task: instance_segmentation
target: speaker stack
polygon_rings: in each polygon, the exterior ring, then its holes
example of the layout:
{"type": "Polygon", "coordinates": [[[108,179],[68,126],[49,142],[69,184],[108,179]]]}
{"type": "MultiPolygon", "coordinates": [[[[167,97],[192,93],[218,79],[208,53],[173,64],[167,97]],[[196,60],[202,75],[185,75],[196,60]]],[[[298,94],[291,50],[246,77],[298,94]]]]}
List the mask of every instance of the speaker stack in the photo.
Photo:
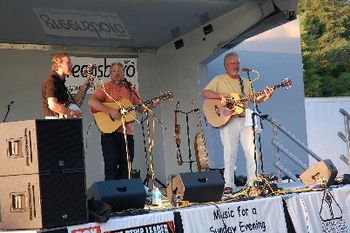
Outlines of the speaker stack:
{"type": "Polygon", "coordinates": [[[0,229],[37,229],[57,227],[87,222],[87,211],[85,177],[82,130],[82,123],[80,119],[67,119],[65,120],[30,120],[0,124],[0,229]]]}

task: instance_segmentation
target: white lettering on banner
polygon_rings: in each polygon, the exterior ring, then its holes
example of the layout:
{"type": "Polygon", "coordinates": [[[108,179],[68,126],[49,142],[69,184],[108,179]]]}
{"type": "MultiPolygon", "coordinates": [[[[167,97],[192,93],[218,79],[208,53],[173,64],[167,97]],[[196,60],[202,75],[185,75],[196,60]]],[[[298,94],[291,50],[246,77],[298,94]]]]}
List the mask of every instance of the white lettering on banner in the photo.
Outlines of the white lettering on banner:
{"type": "MultiPolygon", "coordinates": [[[[96,77],[95,82],[99,85],[110,80],[110,64],[117,62],[124,64],[125,78],[134,85],[136,86],[136,89],[138,89],[138,81],[137,62],[137,58],[103,58],[83,57],[79,57],[71,56],[72,65],[72,73],[71,77],[67,77],[65,85],[72,94],[76,94],[83,83],[86,82],[86,76],[83,72],[84,68],[89,64],[94,64],[97,66],[92,69],[92,75],[96,77]]],[[[92,94],[97,86],[95,85],[90,87],[86,94],[92,94]]]]}
{"type": "Polygon", "coordinates": [[[166,223],[162,224],[163,223],[158,224],[143,226],[142,226],[135,228],[122,230],[114,231],[109,232],[112,233],[175,233],[172,229],[174,228],[172,222],[169,222],[167,225],[166,223]],[[168,225],[169,223],[172,227],[169,227],[168,225]]]}
{"type": "Polygon", "coordinates": [[[73,230],[72,229],[71,233],[101,233],[101,231],[100,226],[96,226],[92,227],[85,228],[73,230]]]}
{"type": "Polygon", "coordinates": [[[110,39],[131,39],[130,36],[118,15],[114,13],[96,12],[92,11],[72,10],[55,9],[45,8],[33,8],[35,13],[40,22],[42,27],[47,34],[63,37],[86,37],[110,39]]]}

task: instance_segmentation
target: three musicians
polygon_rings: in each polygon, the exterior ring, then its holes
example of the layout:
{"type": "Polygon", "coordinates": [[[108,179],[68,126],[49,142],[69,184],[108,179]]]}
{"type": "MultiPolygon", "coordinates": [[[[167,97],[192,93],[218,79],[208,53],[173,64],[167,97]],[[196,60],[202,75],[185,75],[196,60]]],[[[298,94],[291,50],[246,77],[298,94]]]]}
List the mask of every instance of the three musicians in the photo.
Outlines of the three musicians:
{"type": "MultiPolygon", "coordinates": [[[[221,141],[224,147],[224,164],[225,193],[229,193],[233,192],[235,188],[234,177],[235,166],[237,155],[238,143],[241,142],[247,161],[247,168],[248,178],[252,178],[256,176],[256,162],[254,159],[254,140],[252,127],[245,125],[245,110],[240,114],[235,115],[235,106],[228,110],[232,117],[227,123],[220,128],[220,135],[221,141]]],[[[81,110],[72,110],[64,105],[70,100],[74,102],[81,98],[82,91],[80,89],[75,96],[70,95],[64,84],[66,76],[71,75],[71,62],[68,53],[57,53],[52,56],[52,74],[44,81],[42,86],[43,108],[44,114],[46,118],[56,118],[62,115],[74,118],[78,118],[82,116],[81,110]]],[[[114,132],[101,133],[101,143],[105,167],[105,180],[115,179],[129,178],[131,166],[134,156],[134,143],[132,122],[125,122],[122,127],[117,128],[114,132]]],[[[142,103],[138,93],[124,78],[124,66],[120,62],[111,64],[110,81],[104,83],[98,87],[89,99],[88,104],[92,107],[93,111],[102,112],[108,114],[112,121],[121,120],[122,116],[120,110],[109,106],[103,103],[110,102],[117,102],[126,99],[134,105],[142,103]]],[[[227,98],[231,93],[235,93],[240,96],[245,95],[250,95],[252,92],[248,79],[244,79],[239,76],[240,66],[239,56],[235,53],[227,53],[224,59],[224,66],[226,71],[224,74],[214,77],[202,91],[201,95],[205,98],[210,99],[219,99],[222,107],[226,107],[227,103],[227,98]]],[[[250,101],[259,103],[268,100],[272,95],[274,91],[272,88],[266,88],[264,95],[258,96],[250,101]]],[[[155,107],[159,101],[155,101],[151,107],[155,107]]],[[[245,109],[249,106],[245,103],[241,107],[245,109]]],[[[89,80],[82,86],[90,85],[89,80]]]]}

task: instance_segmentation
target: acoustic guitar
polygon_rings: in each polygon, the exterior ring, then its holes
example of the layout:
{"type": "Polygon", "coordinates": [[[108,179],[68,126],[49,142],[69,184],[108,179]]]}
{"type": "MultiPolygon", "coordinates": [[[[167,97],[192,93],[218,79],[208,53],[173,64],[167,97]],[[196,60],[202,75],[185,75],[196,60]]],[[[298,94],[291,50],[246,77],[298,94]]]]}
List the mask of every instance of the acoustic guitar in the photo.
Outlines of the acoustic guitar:
{"type": "MultiPolygon", "coordinates": [[[[116,103],[112,102],[108,102],[102,103],[107,106],[115,109],[123,113],[125,122],[134,122],[136,114],[136,110],[140,108],[145,105],[147,105],[158,99],[163,100],[170,100],[174,97],[172,92],[166,92],[159,96],[146,101],[144,103],[133,105],[129,99],[122,99],[116,103]]],[[[121,127],[123,123],[122,119],[113,119],[108,113],[104,112],[97,112],[93,114],[97,125],[100,131],[104,133],[111,133],[121,127]]]]}
{"type": "MultiPolygon", "coordinates": [[[[266,88],[260,91],[250,95],[245,95],[240,97],[235,93],[231,93],[226,99],[227,105],[222,107],[220,99],[208,99],[204,100],[203,105],[203,110],[206,117],[207,121],[211,126],[216,127],[221,127],[225,125],[233,116],[238,115],[243,113],[245,109],[244,104],[246,102],[253,99],[253,97],[264,95],[266,88]]],[[[284,78],[280,84],[277,84],[271,87],[275,90],[278,88],[283,87],[287,89],[291,87],[292,81],[288,78],[284,78]]]]}

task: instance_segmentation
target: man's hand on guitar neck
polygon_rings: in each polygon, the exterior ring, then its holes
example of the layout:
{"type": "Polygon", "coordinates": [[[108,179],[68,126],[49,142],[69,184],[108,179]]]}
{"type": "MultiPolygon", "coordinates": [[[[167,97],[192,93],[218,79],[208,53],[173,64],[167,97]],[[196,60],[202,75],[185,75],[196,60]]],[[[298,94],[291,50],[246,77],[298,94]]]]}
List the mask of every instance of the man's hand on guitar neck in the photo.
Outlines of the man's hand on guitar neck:
{"type": "Polygon", "coordinates": [[[259,103],[263,102],[271,98],[274,93],[274,89],[271,87],[266,87],[264,90],[264,95],[260,96],[256,98],[256,101],[259,103]]]}

